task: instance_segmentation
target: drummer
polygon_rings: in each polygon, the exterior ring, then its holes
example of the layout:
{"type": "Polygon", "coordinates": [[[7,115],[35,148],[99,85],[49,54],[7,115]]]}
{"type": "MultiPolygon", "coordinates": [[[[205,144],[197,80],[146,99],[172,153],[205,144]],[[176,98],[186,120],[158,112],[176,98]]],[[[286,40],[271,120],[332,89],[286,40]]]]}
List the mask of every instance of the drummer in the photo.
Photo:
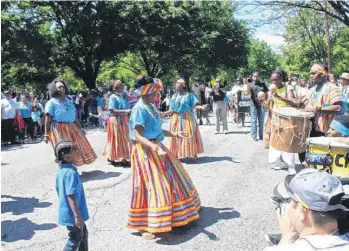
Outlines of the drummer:
{"type": "MultiPolygon", "coordinates": [[[[336,86],[327,81],[328,70],[326,66],[320,64],[316,64],[311,67],[310,74],[311,79],[313,82],[314,86],[311,88],[307,106],[305,107],[305,111],[315,112],[315,119],[312,130],[311,129],[310,137],[317,137],[324,136],[329,129],[329,127],[335,115],[340,113],[342,106],[342,101],[341,96],[340,89],[336,86]]],[[[305,162],[305,152],[299,154],[299,159],[302,164],[306,163],[305,162]]]]}
{"type": "MultiPolygon", "coordinates": [[[[272,115],[273,117],[273,112],[277,107],[295,106],[298,102],[294,95],[293,88],[291,85],[286,85],[285,82],[287,82],[287,73],[282,70],[277,70],[273,72],[271,77],[272,83],[269,88],[268,100],[263,102],[264,107],[272,111],[272,115]]],[[[295,167],[296,153],[290,153],[284,152],[277,150],[270,145],[269,146],[269,154],[268,163],[275,163],[279,162],[279,164],[272,169],[276,170],[288,169],[290,174],[296,174],[295,167]]]]}
{"type": "Polygon", "coordinates": [[[328,131],[327,134],[330,137],[349,137],[349,115],[337,115],[331,123],[328,131]]]}
{"type": "Polygon", "coordinates": [[[334,120],[332,122],[330,126],[330,128],[328,132],[328,135],[330,135],[333,137],[339,137],[343,136],[343,138],[340,138],[335,141],[349,145],[349,116],[347,115],[343,115],[341,116],[336,116],[334,120]]]}

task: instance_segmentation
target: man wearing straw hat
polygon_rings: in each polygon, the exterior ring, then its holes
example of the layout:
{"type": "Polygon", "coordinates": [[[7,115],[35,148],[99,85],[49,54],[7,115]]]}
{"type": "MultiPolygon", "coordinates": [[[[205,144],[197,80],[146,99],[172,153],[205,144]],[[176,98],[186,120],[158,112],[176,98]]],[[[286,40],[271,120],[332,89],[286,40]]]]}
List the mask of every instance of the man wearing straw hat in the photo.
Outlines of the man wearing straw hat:
{"type": "MultiPolygon", "coordinates": [[[[341,90],[344,95],[349,99],[349,73],[342,73],[340,80],[341,86],[341,90]]],[[[349,115],[349,108],[346,113],[349,115]]]]}

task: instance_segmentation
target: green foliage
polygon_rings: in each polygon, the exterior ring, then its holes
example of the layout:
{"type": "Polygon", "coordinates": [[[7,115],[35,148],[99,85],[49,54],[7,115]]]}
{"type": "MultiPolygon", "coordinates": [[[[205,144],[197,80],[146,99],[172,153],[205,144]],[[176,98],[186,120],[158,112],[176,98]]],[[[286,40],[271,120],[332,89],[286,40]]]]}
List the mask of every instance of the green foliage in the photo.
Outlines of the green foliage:
{"type": "Polygon", "coordinates": [[[251,39],[250,44],[248,58],[248,66],[245,68],[240,68],[236,75],[245,76],[250,75],[254,72],[259,72],[260,76],[265,79],[270,77],[271,72],[277,68],[278,64],[278,58],[275,52],[273,52],[270,46],[266,42],[255,39],[251,39]]]}
{"type": "Polygon", "coordinates": [[[349,72],[349,28],[345,28],[347,29],[342,29],[338,34],[338,36],[335,43],[332,47],[333,59],[334,64],[333,67],[333,72],[339,74],[343,73],[344,72],[349,72]]]}
{"type": "Polygon", "coordinates": [[[173,81],[172,77],[180,75],[188,78],[193,74],[213,74],[219,68],[236,68],[246,64],[247,46],[247,32],[244,25],[233,18],[234,10],[231,1],[135,1],[131,2],[117,1],[78,1],[23,1],[4,4],[2,12],[2,34],[3,78],[6,82],[17,82],[23,84],[44,86],[60,73],[68,78],[73,86],[81,87],[81,79],[89,89],[108,83],[109,79],[118,78],[132,85],[135,76],[140,73],[163,78],[173,81]]]}
{"type": "MultiPolygon", "coordinates": [[[[309,75],[309,69],[313,63],[322,63],[327,65],[327,45],[324,26],[325,18],[324,14],[320,14],[310,10],[300,9],[297,14],[287,19],[286,33],[285,36],[286,45],[283,49],[283,61],[287,67],[284,69],[290,73],[298,73],[305,78],[309,75]]],[[[337,20],[329,17],[330,35],[330,42],[332,49],[332,64],[334,73],[339,74],[345,69],[349,69],[348,58],[348,54],[349,44],[348,40],[349,28],[347,28],[337,20]]]]}
{"type": "Polygon", "coordinates": [[[86,91],[87,89],[86,85],[85,84],[82,80],[83,79],[78,78],[74,72],[68,67],[67,67],[65,68],[64,68],[59,76],[60,77],[66,81],[67,81],[69,86],[69,90],[73,92],[82,91],[86,91]]]}
{"type": "Polygon", "coordinates": [[[16,89],[32,87],[38,89],[44,89],[47,83],[51,81],[55,77],[56,73],[55,62],[51,55],[51,49],[53,45],[50,40],[48,23],[44,20],[34,15],[28,7],[31,4],[28,2],[20,2],[18,5],[10,3],[6,3],[1,10],[2,17],[1,21],[2,29],[1,39],[2,45],[2,63],[1,67],[2,73],[2,84],[3,88],[10,87],[16,89]]]}

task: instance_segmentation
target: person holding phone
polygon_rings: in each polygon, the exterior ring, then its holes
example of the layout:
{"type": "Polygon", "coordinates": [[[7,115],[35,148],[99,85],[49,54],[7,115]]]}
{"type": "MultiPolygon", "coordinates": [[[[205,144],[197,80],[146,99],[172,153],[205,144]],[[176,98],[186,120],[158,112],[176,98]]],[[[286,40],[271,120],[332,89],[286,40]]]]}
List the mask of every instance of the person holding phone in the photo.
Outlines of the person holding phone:
{"type": "Polygon", "coordinates": [[[283,182],[274,187],[272,200],[277,204],[276,210],[282,238],[278,244],[274,246],[265,248],[264,251],[283,251],[300,250],[304,251],[317,250],[330,250],[332,251],[349,250],[349,234],[341,230],[338,220],[345,216],[349,209],[340,203],[345,195],[344,187],[339,179],[324,171],[316,169],[304,169],[294,176],[288,175],[283,182]]]}

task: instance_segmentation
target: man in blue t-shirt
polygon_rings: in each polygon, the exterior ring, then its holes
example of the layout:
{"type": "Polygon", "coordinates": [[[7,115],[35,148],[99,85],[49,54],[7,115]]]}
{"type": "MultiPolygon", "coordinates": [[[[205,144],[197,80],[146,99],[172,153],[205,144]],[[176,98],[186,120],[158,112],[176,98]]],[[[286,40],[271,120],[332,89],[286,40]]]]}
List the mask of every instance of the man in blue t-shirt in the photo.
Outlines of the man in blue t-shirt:
{"type": "Polygon", "coordinates": [[[59,199],[58,218],[58,225],[66,226],[69,232],[69,238],[64,248],[64,251],[81,250],[88,250],[88,243],[87,238],[88,234],[86,226],[84,222],[88,220],[89,216],[82,182],[80,177],[74,164],[78,162],[79,158],[77,147],[73,142],[67,141],[62,141],[56,145],[55,152],[56,160],[59,164],[60,169],[56,176],[56,188],[59,199]]]}

